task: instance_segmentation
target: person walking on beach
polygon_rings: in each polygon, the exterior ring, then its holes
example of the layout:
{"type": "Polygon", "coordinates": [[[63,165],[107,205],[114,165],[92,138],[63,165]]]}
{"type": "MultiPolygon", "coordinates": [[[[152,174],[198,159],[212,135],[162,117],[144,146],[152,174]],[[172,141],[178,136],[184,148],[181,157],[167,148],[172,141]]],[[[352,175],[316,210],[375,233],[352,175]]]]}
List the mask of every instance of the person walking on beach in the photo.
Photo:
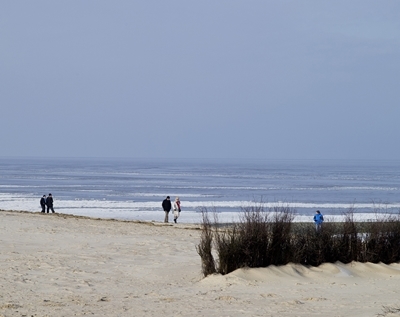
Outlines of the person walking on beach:
{"type": "Polygon", "coordinates": [[[181,209],[181,205],[179,197],[177,197],[175,198],[174,207],[174,222],[177,223],[177,220],[180,215],[181,209]]]}
{"type": "Polygon", "coordinates": [[[44,196],[40,199],[40,204],[42,209],[41,212],[44,213],[45,213],[46,201],[46,195],[42,195],[44,196]]]}
{"type": "Polygon", "coordinates": [[[47,210],[47,212],[48,214],[50,209],[53,212],[51,213],[55,213],[53,206],[53,198],[51,193],[50,192],[46,200],[47,210]]]}
{"type": "Polygon", "coordinates": [[[315,214],[313,219],[314,219],[315,224],[316,228],[316,230],[318,233],[321,229],[322,228],[322,224],[324,220],[323,216],[319,210],[317,210],[315,214]]]}
{"type": "Polygon", "coordinates": [[[162,205],[163,209],[165,213],[165,215],[164,222],[167,223],[169,222],[169,213],[172,207],[170,199],[170,196],[167,196],[166,199],[163,200],[162,205]]]}

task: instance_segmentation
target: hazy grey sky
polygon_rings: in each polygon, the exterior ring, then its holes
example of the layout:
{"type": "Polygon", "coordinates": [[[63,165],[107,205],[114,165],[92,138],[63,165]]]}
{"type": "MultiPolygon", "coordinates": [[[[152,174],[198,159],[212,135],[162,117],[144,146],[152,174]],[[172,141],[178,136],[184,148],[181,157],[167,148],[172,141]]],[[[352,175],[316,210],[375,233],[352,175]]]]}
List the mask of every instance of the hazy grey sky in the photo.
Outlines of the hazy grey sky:
{"type": "Polygon", "coordinates": [[[400,159],[400,1],[234,1],[147,0],[107,1],[12,1],[1,2],[0,22],[0,156],[152,157],[219,158],[287,158],[400,159]]]}

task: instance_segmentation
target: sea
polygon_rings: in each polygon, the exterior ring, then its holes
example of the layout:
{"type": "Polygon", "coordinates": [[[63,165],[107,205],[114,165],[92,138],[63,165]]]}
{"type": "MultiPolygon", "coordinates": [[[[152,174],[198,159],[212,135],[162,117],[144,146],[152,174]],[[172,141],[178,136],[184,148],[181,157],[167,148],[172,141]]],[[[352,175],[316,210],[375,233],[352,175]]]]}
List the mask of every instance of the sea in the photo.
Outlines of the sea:
{"type": "Polygon", "coordinates": [[[170,195],[172,201],[178,196],[181,201],[182,210],[178,223],[201,223],[202,209],[216,214],[220,222],[238,221],[243,210],[255,207],[261,207],[268,211],[282,207],[291,209],[296,216],[294,221],[311,221],[316,210],[320,210],[326,219],[338,220],[351,210],[361,220],[373,220],[381,215],[389,213],[400,213],[400,161],[336,160],[268,160],[246,159],[137,159],[83,158],[4,158],[0,159],[0,209],[40,212],[40,198],[51,193],[54,199],[54,208],[57,213],[80,215],[89,217],[162,222],[165,218],[161,205],[163,199],[170,195]]]}

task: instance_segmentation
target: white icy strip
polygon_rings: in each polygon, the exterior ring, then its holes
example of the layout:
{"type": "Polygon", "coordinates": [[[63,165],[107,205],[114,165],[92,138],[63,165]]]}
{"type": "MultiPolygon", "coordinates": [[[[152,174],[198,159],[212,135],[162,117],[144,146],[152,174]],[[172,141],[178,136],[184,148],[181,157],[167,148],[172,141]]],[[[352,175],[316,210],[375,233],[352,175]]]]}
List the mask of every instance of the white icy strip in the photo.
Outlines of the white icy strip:
{"type": "MultiPolygon", "coordinates": [[[[115,201],[103,200],[59,200],[55,197],[54,207],[56,212],[94,217],[105,218],[125,219],[149,221],[162,221],[164,214],[161,207],[161,200],[156,202],[115,201]]],[[[400,203],[390,204],[357,203],[353,204],[333,204],[295,203],[274,202],[261,204],[267,209],[276,206],[280,207],[283,206],[293,208],[320,209],[325,215],[325,219],[329,221],[340,221],[344,217],[340,215],[329,215],[329,210],[337,209],[345,211],[351,207],[356,209],[362,209],[379,210],[381,213],[388,209],[395,210],[400,208],[400,203]]],[[[206,207],[210,211],[223,207],[234,208],[240,211],[241,207],[260,205],[251,201],[186,201],[181,196],[182,204],[181,222],[196,223],[201,221],[201,214],[197,212],[199,208],[206,207]]],[[[30,195],[16,195],[0,193],[0,209],[7,210],[36,211],[40,211],[39,200],[40,197],[34,197],[30,195]]],[[[237,221],[239,218],[239,212],[218,212],[218,217],[220,222],[228,222],[237,221]]],[[[355,220],[359,221],[376,220],[375,213],[355,213],[355,220]]],[[[312,216],[298,215],[294,221],[305,222],[312,221],[312,216]]]]}

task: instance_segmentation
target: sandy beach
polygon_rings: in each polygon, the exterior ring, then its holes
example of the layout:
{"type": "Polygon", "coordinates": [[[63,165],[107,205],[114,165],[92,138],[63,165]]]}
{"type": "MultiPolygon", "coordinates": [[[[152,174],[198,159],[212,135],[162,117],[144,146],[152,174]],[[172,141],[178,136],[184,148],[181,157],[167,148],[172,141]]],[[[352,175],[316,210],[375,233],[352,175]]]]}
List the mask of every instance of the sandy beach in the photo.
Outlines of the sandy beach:
{"type": "MultiPolygon", "coordinates": [[[[197,225],[129,222],[95,219],[57,214],[47,214],[7,211],[0,211],[0,240],[1,244],[0,263],[0,316],[202,316],[376,316],[384,312],[383,306],[400,307],[400,264],[385,265],[368,263],[334,264],[325,264],[317,268],[292,265],[254,269],[241,269],[225,276],[216,275],[203,278],[201,272],[201,262],[195,248],[199,240],[200,231],[197,225]]],[[[400,316],[393,313],[385,316],[400,316]]]]}

